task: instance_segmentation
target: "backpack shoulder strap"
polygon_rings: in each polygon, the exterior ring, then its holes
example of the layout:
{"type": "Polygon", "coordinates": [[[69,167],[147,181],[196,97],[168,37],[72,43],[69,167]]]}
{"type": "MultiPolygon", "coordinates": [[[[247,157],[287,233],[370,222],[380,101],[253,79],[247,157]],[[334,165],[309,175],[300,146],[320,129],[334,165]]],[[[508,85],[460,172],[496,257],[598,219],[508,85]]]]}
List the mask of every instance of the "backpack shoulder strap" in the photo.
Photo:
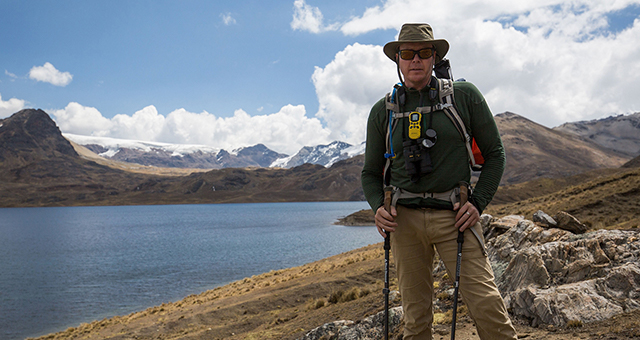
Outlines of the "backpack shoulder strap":
{"type": "Polygon", "coordinates": [[[449,79],[438,79],[439,96],[441,103],[445,104],[444,111],[447,116],[454,124],[465,144],[471,168],[474,170],[480,170],[483,166],[477,163],[473,153],[472,142],[472,137],[468,132],[463,120],[461,118],[457,109],[454,96],[453,81],[449,79]]]}
{"type": "Polygon", "coordinates": [[[388,111],[399,112],[399,105],[392,100],[392,93],[390,92],[386,94],[385,98],[386,110],[388,111]]]}
{"type": "Polygon", "coordinates": [[[383,181],[385,186],[390,186],[391,171],[390,170],[392,161],[396,156],[396,155],[393,149],[392,138],[393,132],[397,124],[397,114],[400,110],[400,106],[397,99],[397,93],[400,86],[396,85],[392,92],[386,94],[385,99],[386,112],[388,113],[388,117],[386,127],[385,141],[386,151],[384,155],[386,162],[383,173],[383,181]]]}
{"type": "Polygon", "coordinates": [[[443,105],[443,110],[449,119],[451,120],[465,142],[470,142],[470,136],[467,132],[466,127],[460,116],[456,107],[455,102],[453,90],[453,82],[448,79],[438,79],[438,83],[440,102],[443,104],[450,104],[448,105],[443,105]]]}

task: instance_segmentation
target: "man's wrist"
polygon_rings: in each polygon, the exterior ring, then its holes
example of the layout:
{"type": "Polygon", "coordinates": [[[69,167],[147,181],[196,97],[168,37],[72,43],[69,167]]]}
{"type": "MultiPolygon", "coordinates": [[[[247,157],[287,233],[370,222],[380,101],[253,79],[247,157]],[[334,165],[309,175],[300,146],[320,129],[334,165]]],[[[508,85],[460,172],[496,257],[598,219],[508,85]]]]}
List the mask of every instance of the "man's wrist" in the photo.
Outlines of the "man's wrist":
{"type": "Polygon", "coordinates": [[[476,201],[473,196],[470,196],[468,200],[478,211],[479,215],[482,215],[483,209],[481,209],[476,201]]]}

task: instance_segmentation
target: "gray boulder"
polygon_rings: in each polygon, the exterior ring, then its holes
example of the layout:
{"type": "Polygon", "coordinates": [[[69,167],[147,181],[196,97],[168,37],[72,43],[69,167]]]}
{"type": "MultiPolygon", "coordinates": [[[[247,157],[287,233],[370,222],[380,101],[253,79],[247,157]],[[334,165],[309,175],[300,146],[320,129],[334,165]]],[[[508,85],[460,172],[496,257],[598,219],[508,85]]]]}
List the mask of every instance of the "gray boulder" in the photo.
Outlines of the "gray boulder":
{"type": "Polygon", "coordinates": [[[585,233],[588,229],[588,227],[573,216],[563,211],[562,211],[557,214],[555,219],[557,222],[557,227],[577,234],[585,233]]]}
{"type": "Polygon", "coordinates": [[[487,249],[494,271],[497,284],[511,313],[531,320],[531,325],[549,324],[559,326],[565,325],[570,321],[580,321],[584,323],[607,319],[616,314],[640,308],[640,267],[638,261],[640,257],[640,234],[636,231],[603,230],[577,235],[572,232],[556,228],[543,228],[530,221],[509,216],[494,222],[501,225],[512,224],[511,228],[502,234],[487,240],[487,249]]]}
{"type": "MultiPolygon", "coordinates": [[[[358,323],[348,320],[337,321],[325,324],[310,331],[298,340],[377,340],[383,338],[384,311],[368,317],[358,323]]],[[[394,307],[389,310],[389,333],[391,334],[399,325],[404,315],[402,307],[394,307]]]]}
{"type": "Polygon", "coordinates": [[[533,222],[537,222],[541,224],[546,227],[556,227],[557,223],[552,217],[540,210],[537,211],[537,212],[533,214],[533,222]]]}

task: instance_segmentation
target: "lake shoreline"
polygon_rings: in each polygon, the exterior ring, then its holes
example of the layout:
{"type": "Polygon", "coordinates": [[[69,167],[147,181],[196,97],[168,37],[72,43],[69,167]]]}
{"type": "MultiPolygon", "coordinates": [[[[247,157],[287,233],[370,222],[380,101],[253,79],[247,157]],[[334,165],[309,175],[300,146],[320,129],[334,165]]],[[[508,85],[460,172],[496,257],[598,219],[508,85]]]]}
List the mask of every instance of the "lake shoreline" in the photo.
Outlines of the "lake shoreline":
{"type": "MultiPolygon", "coordinates": [[[[382,259],[381,244],[374,244],[295,267],[271,271],[249,277],[197,294],[190,295],[178,301],[165,303],[126,315],[116,316],[71,327],[64,331],[30,339],[45,340],[102,338],[116,338],[120,335],[126,338],[151,338],[159,333],[169,337],[200,339],[244,339],[247,334],[243,326],[235,327],[236,323],[247,323],[261,330],[249,334],[278,334],[278,339],[293,339],[307,331],[319,320],[331,321],[333,313],[320,317],[331,305],[327,297],[339,290],[348,291],[356,287],[363,287],[361,280],[350,276],[352,269],[369,278],[363,288],[357,288],[362,296],[358,297],[359,302],[370,304],[376,309],[377,292],[381,287],[378,264],[382,259]],[[293,329],[283,326],[286,321],[294,319],[302,311],[315,315],[303,323],[308,326],[293,329]],[[196,322],[203,317],[207,320],[229,320],[229,322],[196,322]],[[323,301],[327,308],[316,307],[323,301]]],[[[355,312],[354,317],[365,317],[355,312]]]]}
{"type": "MultiPolygon", "coordinates": [[[[356,322],[384,310],[382,297],[384,252],[381,243],[377,243],[306,264],[301,266],[272,271],[238,280],[217,288],[188,296],[178,301],[165,303],[126,315],[112,317],[87,323],[59,332],[28,340],[107,339],[191,339],[197,340],[224,339],[236,340],[251,339],[296,340],[318,326],[338,320],[351,320],[356,322]]],[[[625,328],[633,329],[640,318],[640,310],[618,315],[611,319],[582,325],[578,327],[529,327],[526,320],[512,319],[520,337],[535,340],[574,340],[591,338],[598,335],[605,336],[614,330],[617,335],[623,334],[625,328]]],[[[474,324],[462,302],[457,323],[456,340],[479,340],[474,324]]],[[[434,323],[434,333],[442,338],[447,338],[450,330],[449,316],[442,314],[445,319],[434,323]]],[[[435,278],[441,291],[452,288],[452,284],[443,275],[435,278]]],[[[397,289],[394,265],[391,269],[391,290],[397,289]]],[[[401,326],[391,334],[390,339],[400,338],[401,326]]],[[[401,306],[399,299],[391,299],[391,307],[401,306]]],[[[624,336],[615,339],[636,339],[624,336]]]]}
{"type": "Polygon", "coordinates": [[[314,202],[310,203],[271,203],[220,205],[214,204],[198,205],[102,207],[65,207],[3,210],[3,220],[0,224],[0,248],[13,260],[0,263],[3,278],[0,282],[0,338],[17,340],[113,315],[123,315],[169,301],[173,301],[237,280],[273,270],[298,266],[379,241],[379,235],[368,228],[349,228],[332,224],[339,218],[365,207],[365,202],[314,202]]]}

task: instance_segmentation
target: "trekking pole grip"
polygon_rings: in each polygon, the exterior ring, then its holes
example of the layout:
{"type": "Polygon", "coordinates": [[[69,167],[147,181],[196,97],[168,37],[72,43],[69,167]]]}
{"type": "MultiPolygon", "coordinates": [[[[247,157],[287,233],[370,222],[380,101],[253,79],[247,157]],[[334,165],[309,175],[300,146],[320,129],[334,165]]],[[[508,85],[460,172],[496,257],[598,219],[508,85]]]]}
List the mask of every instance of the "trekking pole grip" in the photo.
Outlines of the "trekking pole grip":
{"type": "Polygon", "coordinates": [[[390,188],[385,188],[384,195],[384,209],[390,214],[391,214],[391,210],[392,194],[392,189],[390,188]]]}
{"type": "Polygon", "coordinates": [[[459,209],[461,209],[463,205],[467,204],[469,192],[469,185],[467,182],[461,181],[460,183],[459,181],[460,195],[460,202],[459,209]]]}
{"type": "MultiPolygon", "coordinates": [[[[385,188],[384,193],[384,208],[390,215],[391,213],[391,209],[392,193],[393,193],[391,188],[385,188]]],[[[384,249],[389,251],[390,247],[390,234],[389,232],[385,230],[385,236],[384,249]]]]}

